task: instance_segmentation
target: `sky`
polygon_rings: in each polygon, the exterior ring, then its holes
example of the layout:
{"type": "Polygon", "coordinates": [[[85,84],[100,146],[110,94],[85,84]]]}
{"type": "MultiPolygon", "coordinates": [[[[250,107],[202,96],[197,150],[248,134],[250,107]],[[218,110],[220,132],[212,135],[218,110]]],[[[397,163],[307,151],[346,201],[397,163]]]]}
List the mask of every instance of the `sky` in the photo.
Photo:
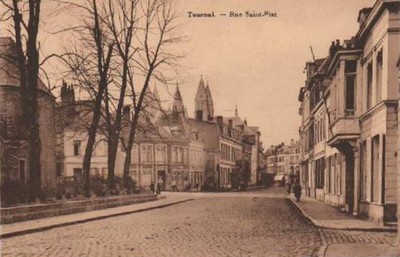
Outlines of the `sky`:
{"type": "MultiPolygon", "coordinates": [[[[194,100],[201,74],[209,83],[214,102],[215,115],[234,116],[236,105],[239,116],[247,121],[250,126],[259,126],[264,147],[283,142],[289,142],[291,138],[298,140],[298,129],[300,125],[300,117],[298,113],[299,103],[297,99],[300,87],[304,86],[305,76],[303,72],[306,62],[312,61],[311,45],[316,58],[326,57],[331,41],[338,39],[342,41],[355,35],[358,29],[357,16],[360,9],[372,6],[376,0],[194,0],[174,0],[178,3],[179,31],[186,39],[176,47],[185,54],[178,73],[183,100],[190,116],[194,117],[194,100]],[[229,17],[230,12],[243,13],[247,11],[276,13],[276,17],[259,17],[255,18],[237,17],[229,17]],[[190,18],[187,12],[200,13],[214,13],[215,18],[190,18]]],[[[63,43],[69,39],[55,36],[50,36],[44,32],[40,36],[42,48],[48,53],[61,52],[63,43]]],[[[61,25],[74,20],[73,15],[67,18],[61,15],[51,22],[61,25]]],[[[171,99],[174,88],[169,88],[167,93],[159,89],[164,100],[171,99]]],[[[42,1],[44,13],[51,11],[52,7],[48,2],[42,1]]],[[[5,31],[0,29],[0,35],[6,35],[5,31]]]]}
{"type": "Polygon", "coordinates": [[[209,83],[214,102],[215,114],[233,116],[236,104],[239,116],[246,119],[249,126],[259,126],[264,147],[283,142],[289,142],[291,138],[298,139],[298,129],[300,125],[300,117],[298,113],[299,103],[297,99],[300,87],[304,86],[305,76],[303,70],[307,61],[312,61],[311,45],[316,58],[326,57],[331,41],[338,39],[342,41],[355,35],[358,29],[357,17],[360,9],[373,6],[376,0],[284,0],[181,0],[180,7],[184,21],[183,30],[189,39],[185,48],[189,50],[183,65],[187,68],[186,82],[180,89],[189,114],[193,115],[195,94],[201,74],[209,83]],[[187,12],[203,12],[223,13],[253,11],[260,12],[267,11],[277,13],[277,17],[254,18],[218,16],[214,18],[189,18],[187,12]]]}

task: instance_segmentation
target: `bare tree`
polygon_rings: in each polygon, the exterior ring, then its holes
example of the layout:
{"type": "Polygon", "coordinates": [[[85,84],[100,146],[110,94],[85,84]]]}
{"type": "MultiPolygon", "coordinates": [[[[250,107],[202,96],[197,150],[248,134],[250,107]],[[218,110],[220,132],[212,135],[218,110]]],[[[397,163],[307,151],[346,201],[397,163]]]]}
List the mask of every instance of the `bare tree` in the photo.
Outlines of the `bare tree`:
{"type": "Polygon", "coordinates": [[[115,186],[114,178],[115,174],[115,164],[122,126],[122,120],[125,97],[128,85],[128,74],[129,66],[133,57],[137,50],[134,45],[134,38],[136,34],[136,24],[138,20],[136,7],[137,8],[138,1],[134,0],[118,0],[116,1],[108,0],[105,12],[105,20],[114,41],[115,41],[116,55],[113,61],[118,64],[114,66],[115,73],[113,79],[113,83],[115,91],[111,93],[108,90],[104,98],[105,104],[108,146],[108,188],[112,190],[115,186]]]}
{"type": "Polygon", "coordinates": [[[140,114],[145,106],[144,99],[150,83],[153,78],[167,84],[168,80],[161,70],[162,66],[176,67],[175,65],[180,56],[174,54],[170,51],[181,38],[175,35],[175,15],[172,2],[165,0],[92,0],[84,5],[58,0],[73,7],[77,7],[85,13],[81,26],[74,26],[74,30],[78,29],[80,38],[78,45],[74,46],[71,51],[76,54],[69,54],[67,62],[78,85],[85,90],[93,101],[93,119],[88,132],[88,141],[85,153],[83,166],[85,189],[89,189],[88,180],[89,182],[90,161],[96,137],[96,132],[102,131],[106,135],[108,146],[108,183],[109,189],[114,188],[115,165],[118,148],[121,141],[121,132],[124,126],[123,119],[124,106],[128,102],[133,108],[133,117],[129,125],[129,139],[126,143],[126,156],[123,173],[126,183],[128,178],[131,152],[140,114]],[[102,130],[104,124],[106,129],[102,130]]]}
{"type": "Polygon", "coordinates": [[[132,96],[133,116],[131,121],[128,139],[126,146],[126,153],[124,165],[123,176],[126,184],[129,177],[129,168],[131,161],[131,154],[140,115],[143,108],[145,97],[152,79],[157,79],[169,83],[161,70],[162,65],[172,67],[177,64],[177,60],[182,57],[171,52],[171,46],[174,46],[181,41],[181,37],[175,33],[177,26],[176,22],[177,18],[172,1],[166,0],[148,0],[140,2],[140,9],[143,16],[142,21],[142,33],[139,38],[140,48],[137,56],[133,60],[135,65],[129,68],[135,68],[136,73],[131,69],[128,70],[129,74],[129,80],[132,96]],[[133,77],[139,73],[143,74],[144,79],[142,85],[136,85],[133,77]]]}
{"type": "Polygon", "coordinates": [[[4,8],[5,11],[1,14],[1,22],[6,22],[12,19],[12,28],[10,31],[14,38],[16,47],[16,59],[14,63],[18,70],[21,94],[21,100],[23,111],[23,122],[25,137],[28,141],[29,161],[29,196],[30,200],[36,199],[41,189],[41,162],[40,164],[41,151],[40,128],[38,120],[38,84],[40,67],[39,56],[39,48],[38,37],[40,21],[41,7],[41,0],[25,0],[27,1],[14,0],[10,1],[2,0],[0,3],[4,8]]]}
{"type": "MultiPolygon", "coordinates": [[[[105,23],[103,9],[103,2],[100,2],[100,7],[97,0],[87,0],[82,4],[74,2],[58,1],[68,7],[67,10],[78,9],[82,16],[81,24],[72,28],[76,39],[75,45],[68,50],[69,54],[64,58],[67,64],[70,72],[77,85],[84,89],[92,100],[92,115],[90,124],[88,130],[87,142],[84,155],[83,164],[83,178],[85,195],[89,195],[90,191],[90,176],[91,160],[96,140],[96,136],[101,118],[104,110],[102,105],[104,96],[110,83],[111,65],[115,43],[113,39],[109,37],[109,32],[105,23]]],[[[64,30],[68,31],[69,27],[64,30]]]]}

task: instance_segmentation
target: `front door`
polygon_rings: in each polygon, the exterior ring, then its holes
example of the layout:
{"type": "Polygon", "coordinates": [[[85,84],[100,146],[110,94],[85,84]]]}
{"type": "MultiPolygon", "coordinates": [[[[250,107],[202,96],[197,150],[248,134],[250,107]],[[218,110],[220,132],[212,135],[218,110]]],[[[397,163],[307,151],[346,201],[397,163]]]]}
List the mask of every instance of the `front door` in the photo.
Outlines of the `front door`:
{"type": "Polygon", "coordinates": [[[346,203],[348,206],[348,212],[351,213],[353,212],[354,202],[354,152],[350,151],[346,153],[346,171],[345,169],[346,175],[346,203]]]}
{"type": "Polygon", "coordinates": [[[162,186],[161,186],[160,190],[165,190],[166,180],[166,175],[165,170],[158,170],[157,173],[157,181],[158,181],[160,177],[161,177],[161,178],[163,182],[162,186]]]}

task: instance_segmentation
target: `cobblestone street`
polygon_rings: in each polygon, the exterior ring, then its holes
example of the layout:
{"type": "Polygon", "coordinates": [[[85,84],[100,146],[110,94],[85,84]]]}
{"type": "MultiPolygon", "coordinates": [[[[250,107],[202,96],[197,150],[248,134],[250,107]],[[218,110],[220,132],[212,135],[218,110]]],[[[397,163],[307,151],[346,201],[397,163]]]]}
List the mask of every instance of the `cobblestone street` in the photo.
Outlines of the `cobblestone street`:
{"type": "Polygon", "coordinates": [[[192,201],[164,208],[54,229],[42,232],[25,235],[2,240],[2,256],[162,256],[182,256],[186,257],[195,256],[313,256],[322,244],[326,244],[350,242],[365,242],[377,244],[394,244],[396,233],[342,231],[316,228],[304,218],[288,199],[276,189],[255,192],[243,193],[197,194],[200,196],[192,201]]]}

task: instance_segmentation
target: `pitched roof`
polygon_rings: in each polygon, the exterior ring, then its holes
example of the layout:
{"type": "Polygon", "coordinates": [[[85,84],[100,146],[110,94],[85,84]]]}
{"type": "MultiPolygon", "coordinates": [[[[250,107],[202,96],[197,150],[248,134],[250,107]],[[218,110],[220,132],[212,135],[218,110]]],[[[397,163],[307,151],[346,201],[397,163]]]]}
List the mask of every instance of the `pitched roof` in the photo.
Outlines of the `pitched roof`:
{"type": "MultiPolygon", "coordinates": [[[[0,37],[0,86],[11,86],[20,87],[20,78],[17,59],[17,51],[15,43],[11,37],[0,37]]],[[[43,91],[51,94],[50,90],[43,83],[39,77],[38,80],[38,88],[43,91]]]]}
{"type": "Polygon", "coordinates": [[[209,121],[199,121],[195,119],[189,118],[188,117],[187,121],[190,132],[191,133],[197,133],[199,140],[201,140],[204,144],[204,149],[207,150],[211,151],[215,151],[219,150],[219,138],[220,132],[218,126],[215,122],[209,121]]]}

